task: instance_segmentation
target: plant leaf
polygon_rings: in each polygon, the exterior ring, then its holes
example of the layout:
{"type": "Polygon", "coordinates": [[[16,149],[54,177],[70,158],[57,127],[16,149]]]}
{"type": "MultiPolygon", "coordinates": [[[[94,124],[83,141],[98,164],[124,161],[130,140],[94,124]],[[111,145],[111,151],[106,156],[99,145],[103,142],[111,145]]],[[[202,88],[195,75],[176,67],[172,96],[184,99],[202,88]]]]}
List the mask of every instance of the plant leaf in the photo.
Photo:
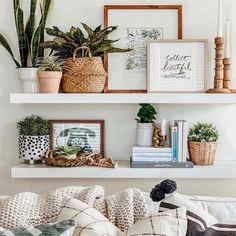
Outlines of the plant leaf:
{"type": "Polygon", "coordinates": [[[17,67],[21,67],[20,63],[16,60],[13,54],[10,46],[4,36],[0,33],[0,43],[8,52],[15,63],[17,67]]]}
{"type": "Polygon", "coordinates": [[[40,42],[40,33],[42,25],[39,25],[35,31],[32,38],[31,49],[32,64],[34,65],[35,64],[37,59],[39,56],[39,50],[40,46],[39,48],[40,42]]]}
{"type": "Polygon", "coordinates": [[[91,28],[87,25],[84,23],[80,23],[84,26],[83,27],[88,34],[89,38],[91,39],[94,35],[95,34],[92,29],[93,28],[91,28]]]}

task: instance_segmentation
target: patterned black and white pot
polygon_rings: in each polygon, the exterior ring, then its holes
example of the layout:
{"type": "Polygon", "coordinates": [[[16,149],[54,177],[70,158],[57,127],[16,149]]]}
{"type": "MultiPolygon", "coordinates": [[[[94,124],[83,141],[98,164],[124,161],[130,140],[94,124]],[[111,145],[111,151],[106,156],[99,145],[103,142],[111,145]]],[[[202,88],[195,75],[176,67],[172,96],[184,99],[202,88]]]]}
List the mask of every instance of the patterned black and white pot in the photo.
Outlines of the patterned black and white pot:
{"type": "Polygon", "coordinates": [[[34,161],[39,161],[49,149],[49,137],[48,135],[42,136],[31,136],[19,135],[19,158],[28,162],[31,164],[33,164],[36,162],[34,161]]]}

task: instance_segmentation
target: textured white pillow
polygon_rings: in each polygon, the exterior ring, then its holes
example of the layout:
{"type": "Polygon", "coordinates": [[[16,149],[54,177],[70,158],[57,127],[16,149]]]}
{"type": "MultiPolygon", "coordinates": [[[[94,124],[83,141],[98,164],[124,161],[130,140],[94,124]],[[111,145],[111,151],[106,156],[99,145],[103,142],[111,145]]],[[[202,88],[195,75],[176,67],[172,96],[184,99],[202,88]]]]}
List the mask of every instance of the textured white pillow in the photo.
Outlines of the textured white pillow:
{"type": "Polygon", "coordinates": [[[138,222],[131,227],[129,228],[128,232],[124,233],[123,235],[129,236],[138,235],[159,235],[172,236],[176,235],[181,236],[185,236],[187,231],[187,227],[186,208],[182,207],[177,209],[159,213],[155,215],[151,215],[151,216],[145,219],[138,222]]]}
{"type": "Polygon", "coordinates": [[[57,219],[57,221],[62,221],[72,219],[76,221],[76,226],[74,231],[73,236],[102,236],[107,235],[112,236],[116,236],[122,232],[115,226],[105,217],[99,212],[85,203],[79,200],[72,198],[65,198],[63,202],[62,209],[60,214],[57,219]]]}

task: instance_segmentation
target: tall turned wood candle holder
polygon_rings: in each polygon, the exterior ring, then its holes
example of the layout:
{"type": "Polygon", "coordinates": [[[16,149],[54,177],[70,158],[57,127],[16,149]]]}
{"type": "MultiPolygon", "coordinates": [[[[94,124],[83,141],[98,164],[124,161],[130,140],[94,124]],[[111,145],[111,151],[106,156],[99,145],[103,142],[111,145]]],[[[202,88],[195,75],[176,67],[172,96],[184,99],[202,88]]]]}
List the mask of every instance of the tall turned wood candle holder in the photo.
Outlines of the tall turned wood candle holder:
{"type": "Polygon", "coordinates": [[[214,88],[209,89],[205,92],[208,93],[231,93],[231,92],[228,88],[224,88],[223,83],[224,76],[223,69],[223,50],[224,38],[222,37],[218,37],[216,38],[215,39],[215,46],[216,44],[215,53],[215,71],[214,84],[214,88]]]}

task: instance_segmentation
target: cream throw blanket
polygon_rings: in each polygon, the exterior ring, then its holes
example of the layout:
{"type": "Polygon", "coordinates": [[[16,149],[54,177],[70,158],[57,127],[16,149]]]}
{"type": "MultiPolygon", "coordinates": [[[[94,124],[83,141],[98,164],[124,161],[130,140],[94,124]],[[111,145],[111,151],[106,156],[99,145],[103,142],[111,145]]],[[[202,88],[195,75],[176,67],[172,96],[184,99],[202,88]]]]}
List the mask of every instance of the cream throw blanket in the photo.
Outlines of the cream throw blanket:
{"type": "Polygon", "coordinates": [[[10,229],[21,226],[37,225],[54,222],[59,215],[64,197],[72,197],[80,200],[91,206],[92,206],[103,214],[114,224],[123,231],[127,230],[132,225],[136,222],[148,216],[148,208],[145,196],[143,194],[139,189],[128,189],[122,192],[106,197],[105,196],[103,187],[99,186],[87,187],[81,187],[71,186],[69,187],[60,188],[46,196],[41,196],[37,194],[28,192],[20,193],[11,197],[4,197],[0,198],[0,227],[10,229]]]}

